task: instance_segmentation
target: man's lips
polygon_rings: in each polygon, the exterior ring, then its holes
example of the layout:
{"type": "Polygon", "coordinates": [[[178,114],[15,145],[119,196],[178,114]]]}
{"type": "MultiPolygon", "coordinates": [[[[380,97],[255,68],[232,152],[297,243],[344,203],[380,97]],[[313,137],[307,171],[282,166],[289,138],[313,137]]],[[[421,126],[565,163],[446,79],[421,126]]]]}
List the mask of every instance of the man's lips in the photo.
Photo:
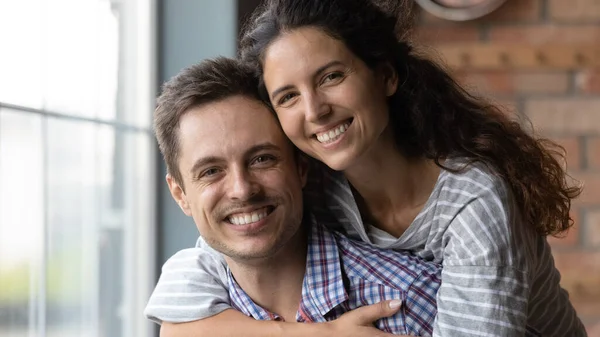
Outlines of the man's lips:
{"type": "Polygon", "coordinates": [[[273,212],[275,207],[271,205],[258,208],[239,210],[227,216],[224,220],[234,225],[245,225],[257,222],[263,219],[273,212]]]}

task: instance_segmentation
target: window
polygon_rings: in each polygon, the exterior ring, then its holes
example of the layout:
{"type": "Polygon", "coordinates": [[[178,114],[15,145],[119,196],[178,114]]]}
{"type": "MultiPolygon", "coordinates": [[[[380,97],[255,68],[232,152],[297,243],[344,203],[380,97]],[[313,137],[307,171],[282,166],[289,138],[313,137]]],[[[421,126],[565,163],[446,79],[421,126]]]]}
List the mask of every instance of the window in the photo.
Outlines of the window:
{"type": "Polygon", "coordinates": [[[0,51],[0,203],[0,336],[14,337],[149,336],[152,325],[143,316],[142,311],[154,283],[155,177],[154,138],[150,129],[155,85],[154,52],[154,0],[21,0],[0,3],[0,45],[9,47],[0,51]]]}

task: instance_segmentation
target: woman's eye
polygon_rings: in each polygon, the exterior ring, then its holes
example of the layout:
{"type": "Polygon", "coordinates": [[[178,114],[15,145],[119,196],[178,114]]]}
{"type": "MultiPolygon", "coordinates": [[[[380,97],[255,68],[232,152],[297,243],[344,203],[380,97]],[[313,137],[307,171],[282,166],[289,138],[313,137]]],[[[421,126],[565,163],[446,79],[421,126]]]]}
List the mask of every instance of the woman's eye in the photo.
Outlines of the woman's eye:
{"type": "Polygon", "coordinates": [[[283,104],[290,100],[294,97],[295,97],[295,94],[291,93],[288,93],[281,97],[279,101],[279,104],[283,104]]]}
{"type": "Polygon", "coordinates": [[[338,79],[343,76],[343,74],[338,72],[334,72],[329,74],[324,77],[323,82],[327,82],[332,81],[338,79]]]}

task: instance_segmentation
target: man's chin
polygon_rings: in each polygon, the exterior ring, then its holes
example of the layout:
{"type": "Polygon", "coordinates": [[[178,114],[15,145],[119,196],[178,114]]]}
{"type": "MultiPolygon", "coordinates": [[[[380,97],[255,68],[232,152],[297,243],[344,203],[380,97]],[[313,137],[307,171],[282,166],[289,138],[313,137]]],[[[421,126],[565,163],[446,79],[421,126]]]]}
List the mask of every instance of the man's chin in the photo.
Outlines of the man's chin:
{"type": "Polygon", "coordinates": [[[252,251],[241,251],[229,252],[226,256],[238,263],[252,264],[267,260],[275,255],[270,250],[266,251],[261,251],[254,250],[252,251]]]}
{"type": "Polygon", "coordinates": [[[259,242],[262,240],[247,240],[250,242],[245,242],[244,244],[237,247],[229,247],[228,252],[224,252],[222,253],[239,262],[247,261],[248,262],[257,261],[271,258],[275,256],[281,247],[280,247],[274,242],[259,242]]]}

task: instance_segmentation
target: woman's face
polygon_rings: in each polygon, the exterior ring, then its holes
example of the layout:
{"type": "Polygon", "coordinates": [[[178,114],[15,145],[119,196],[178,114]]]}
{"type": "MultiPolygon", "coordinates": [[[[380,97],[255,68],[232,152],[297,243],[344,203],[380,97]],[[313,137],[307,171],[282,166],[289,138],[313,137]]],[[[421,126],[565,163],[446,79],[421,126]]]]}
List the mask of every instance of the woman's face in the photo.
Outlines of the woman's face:
{"type": "Polygon", "coordinates": [[[394,73],[383,67],[374,71],[349,50],[344,43],[331,37],[318,28],[310,27],[303,27],[284,33],[274,40],[265,51],[263,65],[264,81],[271,101],[285,133],[299,149],[311,156],[322,161],[334,170],[344,170],[351,166],[376,143],[389,124],[387,97],[395,93],[397,86],[397,79],[394,73]]]}

